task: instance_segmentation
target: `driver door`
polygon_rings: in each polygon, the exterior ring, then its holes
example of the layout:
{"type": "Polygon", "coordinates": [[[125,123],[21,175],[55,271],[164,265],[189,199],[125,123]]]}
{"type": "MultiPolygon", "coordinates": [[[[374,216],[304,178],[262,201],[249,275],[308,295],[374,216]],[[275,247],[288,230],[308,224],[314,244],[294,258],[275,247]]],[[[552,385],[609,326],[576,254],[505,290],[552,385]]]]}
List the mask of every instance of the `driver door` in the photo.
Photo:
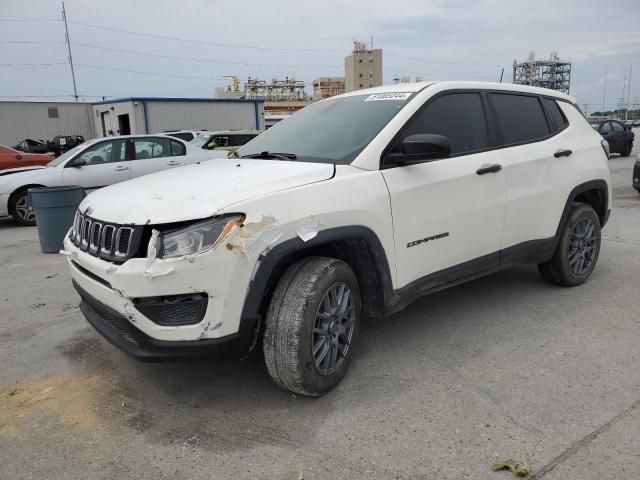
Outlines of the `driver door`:
{"type": "Polygon", "coordinates": [[[410,135],[421,134],[434,134],[446,136],[452,145],[450,157],[407,164],[391,164],[386,157],[381,170],[390,194],[397,255],[397,280],[400,288],[417,281],[427,282],[426,286],[436,286],[498,265],[506,206],[506,182],[504,172],[500,171],[501,151],[489,150],[491,144],[485,104],[479,92],[466,92],[446,93],[428,101],[421,111],[405,125],[391,148],[391,152],[401,149],[401,141],[410,135]],[[492,172],[489,166],[496,167],[492,172]]]}
{"type": "Polygon", "coordinates": [[[99,142],[84,150],[75,157],[67,162],[63,171],[63,185],[80,185],[86,190],[91,190],[130,179],[131,175],[130,162],[127,153],[127,139],[116,139],[99,142]]]}

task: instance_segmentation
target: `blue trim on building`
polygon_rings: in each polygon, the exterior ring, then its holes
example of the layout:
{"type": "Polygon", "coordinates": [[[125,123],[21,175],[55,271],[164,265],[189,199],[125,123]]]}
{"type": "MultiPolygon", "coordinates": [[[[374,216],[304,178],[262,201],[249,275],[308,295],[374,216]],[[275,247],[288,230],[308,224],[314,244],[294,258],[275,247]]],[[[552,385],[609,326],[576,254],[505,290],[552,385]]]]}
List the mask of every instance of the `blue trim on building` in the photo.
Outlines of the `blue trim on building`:
{"type": "Polygon", "coordinates": [[[129,102],[136,101],[149,102],[160,101],[169,102],[173,101],[178,102],[201,102],[224,103],[254,103],[256,106],[260,103],[264,103],[264,100],[260,99],[234,99],[202,98],[165,97],[129,97],[125,98],[120,98],[92,103],[92,105],[104,105],[108,104],[129,102]]]}
{"type": "Polygon", "coordinates": [[[141,100],[143,107],[144,122],[145,130],[145,134],[149,134],[150,133],[149,131],[148,120],[147,105],[146,100],[141,100]]]}

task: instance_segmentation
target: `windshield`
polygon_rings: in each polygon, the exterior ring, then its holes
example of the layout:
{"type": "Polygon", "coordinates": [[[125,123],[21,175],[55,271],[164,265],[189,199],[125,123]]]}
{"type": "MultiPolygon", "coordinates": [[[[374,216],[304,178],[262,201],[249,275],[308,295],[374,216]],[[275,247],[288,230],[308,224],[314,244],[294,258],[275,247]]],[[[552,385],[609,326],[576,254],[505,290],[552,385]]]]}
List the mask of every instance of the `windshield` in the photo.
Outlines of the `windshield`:
{"type": "Polygon", "coordinates": [[[309,105],[291,117],[273,126],[239,149],[236,154],[241,157],[247,155],[258,156],[263,152],[292,154],[299,161],[349,164],[398,112],[409,101],[413,93],[389,93],[350,96],[331,99],[309,105]]]}
{"type": "Polygon", "coordinates": [[[194,137],[194,139],[189,142],[200,148],[202,148],[209,140],[212,136],[211,134],[199,134],[194,137]]]}
{"type": "Polygon", "coordinates": [[[72,157],[85,148],[87,146],[84,144],[80,144],[82,145],[77,146],[61,155],[52,161],[46,165],[50,167],[55,167],[59,165],[71,157],[72,157]]]}

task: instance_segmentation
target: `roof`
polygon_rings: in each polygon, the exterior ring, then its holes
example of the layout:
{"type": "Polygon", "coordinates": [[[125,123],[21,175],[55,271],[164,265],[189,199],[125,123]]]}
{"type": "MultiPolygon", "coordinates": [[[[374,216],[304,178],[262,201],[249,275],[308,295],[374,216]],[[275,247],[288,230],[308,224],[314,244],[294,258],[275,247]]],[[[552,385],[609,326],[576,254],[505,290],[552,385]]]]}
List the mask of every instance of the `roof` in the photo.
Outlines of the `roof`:
{"type": "Polygon", "coordinates": [[[535,94],[559,98],[575,103],[575,98],[561,92],[549,89],[508,83],[469,81],[425,81],[414,83],[402,83],[387,85],[366,89],[358,90],[346,93],[345,96],[394,92],[418,92],[434,84],[442,85],[452,89],[470,89],[493,90],[500,90],[535,94]]]}
{"type": "Polygon", "coordinates": [[[177,97],[125,97],[121,98],[118,98],[96,102],[92,105],[100,105],[118,103],[137,101],[146,102],[200,102],[223,103],[262,103],[265,101],[261,99],[246,99],[224,98],[199,98],[177,97]]]}

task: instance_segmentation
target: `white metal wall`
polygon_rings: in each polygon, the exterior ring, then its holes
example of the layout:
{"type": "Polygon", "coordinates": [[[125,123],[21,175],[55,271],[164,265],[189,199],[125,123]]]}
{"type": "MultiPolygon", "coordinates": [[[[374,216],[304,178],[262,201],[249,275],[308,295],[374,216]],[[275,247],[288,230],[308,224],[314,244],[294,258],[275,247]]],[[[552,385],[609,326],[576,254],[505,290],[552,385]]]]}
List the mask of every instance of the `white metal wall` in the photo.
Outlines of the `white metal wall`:
{"type": "Polygon", "coordinates": [[[12,146],[22,139],[29,138],[46,140],[58,135],[81,135],[88,139],[96,137],[92,117],[92,107],[90,103],[77,102],[36,102],[14,101],[0,101],[0,144],[12,146]],[[48,107],[56,107],[58,111],[58,118],[49,118],[48,107]]]}
{"type": "Polygon", "coordinates": [[[118,115],[128,114],[129,118],[131,134],[144,133],[144,125],[143,108],[141,102],[125,101],[116,103],[98,104],[93,104],[93,119],[95,127],[96,136],[100,137],[105,136],[114,136],[122,134],[119,129],[118,115]],[[106,135],[103,134],[102,117],[105,121],[105,126],[106,135]]]}
{"type": "MultiPolygon", "coordinates": [[[[256,129],[256,105],[258,109],[258,117],[259,129],[264,129],[263,103],[249,102],[210,102],[204,101],[200,102],[188,101],[147,101],[147,111],[150,134],[175,129],[196,129],[219,130],[242,129],[256,129]]],[[[143,129],[138,132],[143,134],[143,129]]]]}

